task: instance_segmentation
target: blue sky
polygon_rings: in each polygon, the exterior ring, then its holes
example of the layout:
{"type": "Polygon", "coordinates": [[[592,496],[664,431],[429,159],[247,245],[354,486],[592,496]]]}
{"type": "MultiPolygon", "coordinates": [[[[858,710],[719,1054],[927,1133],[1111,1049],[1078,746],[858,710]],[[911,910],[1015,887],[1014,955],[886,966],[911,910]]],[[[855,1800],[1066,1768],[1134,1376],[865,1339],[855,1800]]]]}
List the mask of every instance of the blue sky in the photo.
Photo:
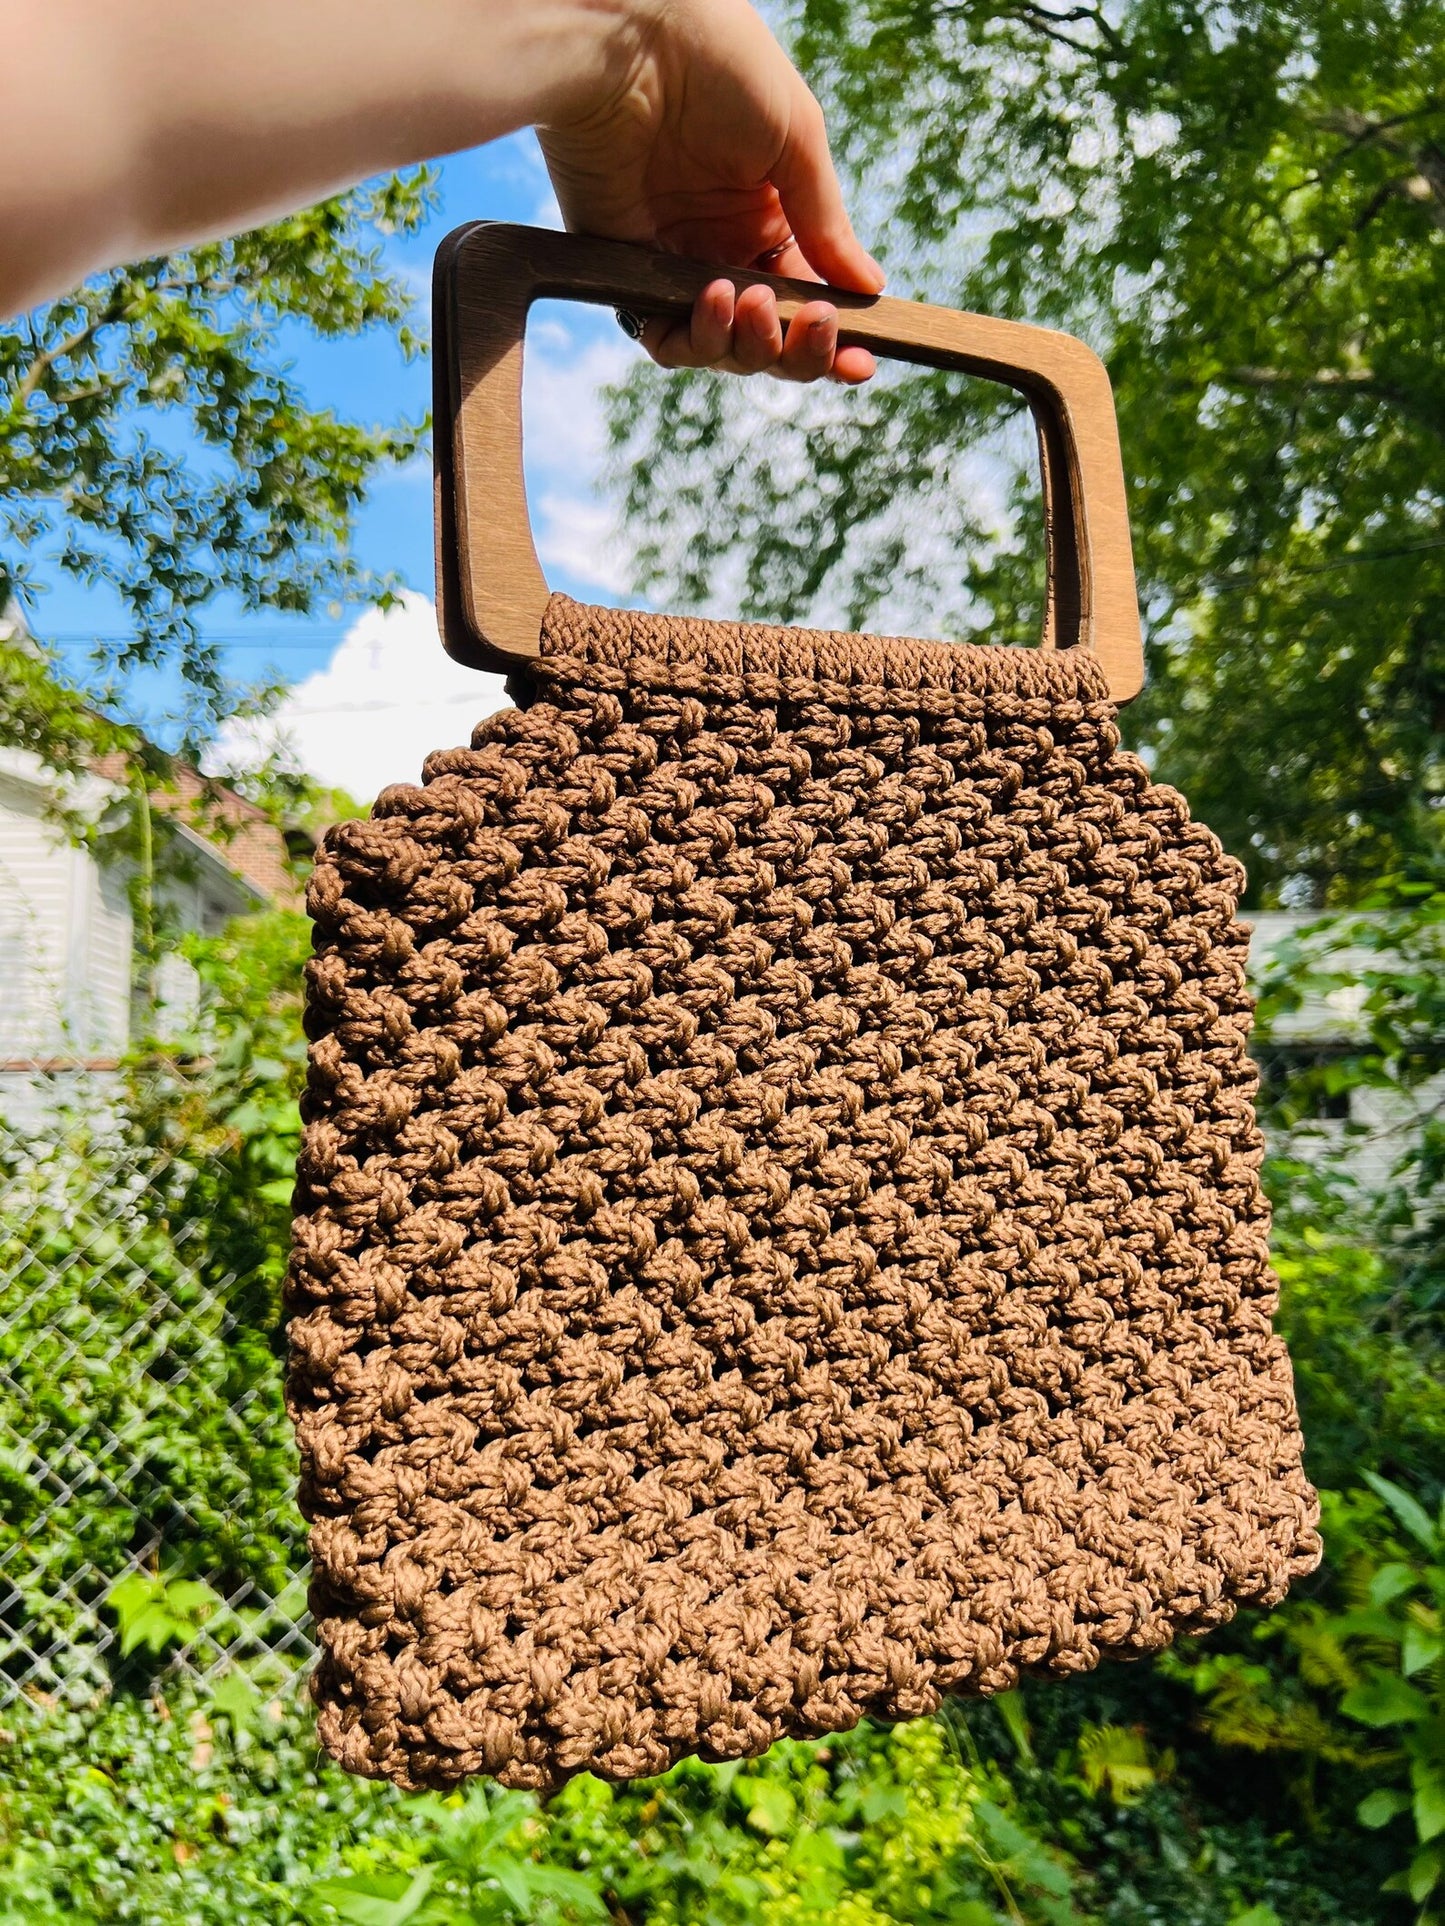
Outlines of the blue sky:
{"type": "MultiPolygon", "coordinates": [[[[539,547],[552,585],[594,600],[615,600],[627,585],[626,561],[596,482],[601,416],[596,390],[624,370],[633,351],[607,313],[550,302],[537,308],[529,335],[526,382],[528,477],[539,547]]],[[[527,133],[440,162],[438,211],[420,234],[390,244],[388,259],[413,281],[426,311],[432,255],[443,234],[466,219],[491,218],[558,224],[555,208],[534,139],[527,133]]],[[[427,360],[407,364],[385,333],[343,343],[319,341],[297,326],[284,344],[311,402],[368,422],[419,416],[429,406],[430,370],[427,360]]],[[[222,643],[228,673],[247,683],[275,671],[297,683],[327,667],[360,611],[305,620],[217,607],[207,618],[207,632],[222,643]]],[[[381,477],[359,518],[356,545],[361,562],[380,571],[398,571],[420,596],[432,596],[432,511],[429,461],[381,477]]],[[[33,625],[80,671],[94,635],[124,633],[124,620],[113,598],[44,568],[37,572],[52,585],[33,610],[33,625]]],[[[167,675],[134,684],[128,706],[155,717],[175,703],[176,681],[167,675]]],[[[427,612],[413,606],[408,647],[425,647],[427,612]]],[[[330,698],[340,705],[349,690],[339,689],[330,698]]],[[[453,700],[464,704],[466,684],[453,700]]]]}

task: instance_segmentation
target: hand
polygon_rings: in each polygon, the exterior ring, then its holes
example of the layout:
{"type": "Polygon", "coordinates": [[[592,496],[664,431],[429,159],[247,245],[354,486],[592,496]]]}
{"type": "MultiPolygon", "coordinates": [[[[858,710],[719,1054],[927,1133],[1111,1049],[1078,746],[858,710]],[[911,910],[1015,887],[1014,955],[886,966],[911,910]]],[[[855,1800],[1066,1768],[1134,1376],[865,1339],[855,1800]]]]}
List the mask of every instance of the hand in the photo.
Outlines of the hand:
{"type": "MultiPolygon", "coordinates": [[[[851,234],[817,103],[747,0],[409,0],[401,18],[394,0],[255,0],[233,7],[160,0],[19,0],[5,14],[12,68],[29,76],[0,117],[0,309],[15,310],[53,296],[105,264],[161,253],[271,219],[355,181],[536,124],[568,225],[590,233],[876,292],[883,275],[851,234]]],[[[644,339],[659,361],[859,381],[874,370],[866,350],[836,351],[836,316],[829,303],[809,304],[783,336],[767,289],[737,297],[728,283],[705,290],[688,325],[651,324],[644,339]]]]}
{"type": "MultiPolygon", "coordinates": [[[[819,105],[748,0],[646,0],[619,12],[603,74],[562,102],[538,133],[567,227],[589,234],[650,244],[681,254],[877,293],[884,273],[856,240],[845,210],[819,105]]],[[[837,348],[838,310],[824,300],[805,304],[784,333],[772,291],[752,286],[740,294],[721,276],[700,294],[689,321],[649,320],[640,338],[653,358],[665,367],[708,367],[808,381],[826,376],[851,385],[875,373],[875,357],[860,347],[837,348]]]]}

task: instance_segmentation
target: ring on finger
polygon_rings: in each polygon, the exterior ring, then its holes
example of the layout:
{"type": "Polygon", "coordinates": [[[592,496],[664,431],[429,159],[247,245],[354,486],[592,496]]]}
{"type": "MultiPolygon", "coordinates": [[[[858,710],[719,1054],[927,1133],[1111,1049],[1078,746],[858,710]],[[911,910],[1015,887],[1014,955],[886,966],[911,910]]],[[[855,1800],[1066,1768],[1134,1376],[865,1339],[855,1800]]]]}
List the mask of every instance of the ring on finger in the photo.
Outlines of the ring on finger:
{"type": "Polygon", "coordinates": [[[764,273],[772,273],[776,268],[778,262],[795,244],[795,237],[790,230],[782,241],[756,255],[751,264],[753,270],[764,273]]]}

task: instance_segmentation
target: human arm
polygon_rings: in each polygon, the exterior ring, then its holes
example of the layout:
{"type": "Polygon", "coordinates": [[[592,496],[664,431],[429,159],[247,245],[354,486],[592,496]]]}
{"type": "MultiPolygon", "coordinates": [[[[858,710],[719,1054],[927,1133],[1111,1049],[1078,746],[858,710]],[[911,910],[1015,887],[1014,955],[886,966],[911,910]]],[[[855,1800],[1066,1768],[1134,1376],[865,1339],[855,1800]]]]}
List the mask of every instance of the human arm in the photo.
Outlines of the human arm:
{"type": "MultiPolygon", "coordinates": [[[[410,0],[251,0],[231,8],[197,0],[0,0],[12,84],[0,128],[0,305],[10,312],[53,296],[95,269],[261,223],[367,177],[536,125],[568,226],[745,266],[767,254],[776,268],[874,292],[883,278],[851,233],[817,104],[747,0],[410,0]]],[[[809,303],[783,341],[771,295],[755,290],[734,303],[729,282],[706,289],[688,325],[649,324],[646,346],[669,366],[701,363],[854,380],[872,371],[871,357],[857,348],[836,352],[836,311],[809,303]]]]}

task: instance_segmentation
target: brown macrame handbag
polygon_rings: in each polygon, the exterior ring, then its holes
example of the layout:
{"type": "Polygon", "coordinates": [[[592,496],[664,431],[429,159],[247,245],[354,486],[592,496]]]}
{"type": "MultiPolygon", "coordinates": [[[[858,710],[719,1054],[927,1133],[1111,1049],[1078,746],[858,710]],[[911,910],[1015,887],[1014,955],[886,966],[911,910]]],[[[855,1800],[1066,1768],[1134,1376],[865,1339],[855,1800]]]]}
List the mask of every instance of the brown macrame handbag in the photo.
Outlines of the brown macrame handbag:
{"type": "MultiPolygon", "coordinates": [[[[1040,330],[881,299],[844,301],[844,339],[1016,385],[1041,423],[1053,590],[1042,649],[959,646],[617,613],[548,596],[529,539],[519,457],[520,340],[532,298],[560,294],[657,313],[685,310],[708,271],[613,245],[480,224],[451,237],[438,264],[438,536],[446,644],[463,661],[514,664],[518,704],[328,836],[311,885],[310,1064],[290,1288],[291,1390],[312,1536],[321,1736],[343,1765],[405,1785],[446,1785],[476,1771],[544,1790],[582,1768],[619,1778],[935,1708],[945,1693],[1001,1691],[1022,1673],[1073,1673],[1275,1601],[1320,1555],[1266,1245],[1237,863],[1119,743],[1114,711],[1140,684],[1139,632],[1113,405],[1101,364],[1077,342],[1040,330]]],[[[786,313],[813,290],[775,281],[786,313]]]]}

